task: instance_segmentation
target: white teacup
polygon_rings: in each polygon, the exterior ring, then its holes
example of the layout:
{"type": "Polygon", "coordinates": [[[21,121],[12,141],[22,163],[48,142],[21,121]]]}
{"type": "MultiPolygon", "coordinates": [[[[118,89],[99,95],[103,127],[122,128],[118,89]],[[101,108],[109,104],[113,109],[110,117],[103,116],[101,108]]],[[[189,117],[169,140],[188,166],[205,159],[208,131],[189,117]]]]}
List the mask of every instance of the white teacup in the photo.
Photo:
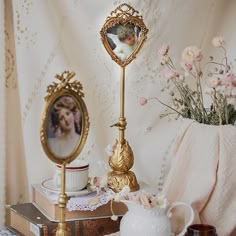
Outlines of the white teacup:
{"type": "MultiPolygon", "coordinates": [[[[71,192],[80,190],[86,187],[88,180],[88,171],[89,165],[86,161],[82,160],[77,160],[73,162],[66,166],[65,172],[66,174],[66,188],[65,188],[67,192],[71,192]]],[[[60,188],[61,186],[61,167],[60,165],[56,165],[56,172],[53,178],[54,183],[56,187],[60,188]]]]}

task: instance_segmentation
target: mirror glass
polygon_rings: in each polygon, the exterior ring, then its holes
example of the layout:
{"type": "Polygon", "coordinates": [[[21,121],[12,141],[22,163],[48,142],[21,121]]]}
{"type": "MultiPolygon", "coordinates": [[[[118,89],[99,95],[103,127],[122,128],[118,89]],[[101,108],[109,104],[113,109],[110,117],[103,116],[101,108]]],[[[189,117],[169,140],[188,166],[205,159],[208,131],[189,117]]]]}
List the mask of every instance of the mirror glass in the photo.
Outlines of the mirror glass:
{"type": "Polygon", "coordinates": [[[48,141],[48,145],[50,152],[58,158],[66,158],[73,153],[78,146],[80,142],[81,137],[82,119],[82,114],[80,106],[78,102],[74,96],[66,94],[58,97],[49,105],[48,111],[46,119],[46,136],[48,141]]]}
{"type": "Polygon", "coordinates": [[[113,52],[121,61],[125,61],[134,52],[138,46],[140,42],[141,36],[141,28],[138,26],[131,23],[130,23],[123,25],[119,23],[107,29],[106,34],[107,40],[110,47],[113,52]]]}

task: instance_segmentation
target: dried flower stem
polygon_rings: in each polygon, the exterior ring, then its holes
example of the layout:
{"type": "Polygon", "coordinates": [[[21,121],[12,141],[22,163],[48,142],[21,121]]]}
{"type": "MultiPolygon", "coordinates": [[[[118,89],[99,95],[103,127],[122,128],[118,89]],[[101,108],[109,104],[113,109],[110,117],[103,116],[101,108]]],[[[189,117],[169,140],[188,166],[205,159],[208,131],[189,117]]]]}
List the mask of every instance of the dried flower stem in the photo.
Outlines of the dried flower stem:
{"type": "Polygon", "coordinates": [[[219,125],[222,125],[222,119],[220,110],[219,103],[217,101],[216,90],[214,87],[214,98],[213,99],[214,103],[214,107],[218,114],[219,120],[219,125]]]}
{"type": "Polygon", "coordinates": [[[222,45],[221,47],[224,51],[224,56],[223,61],[225,58],[226,66],[228,66],[227,55],[226,50],[222,45]]]}
{"type": "MultiPolygon", "coordinates": [[[[194,116],[195,119],[197,119],[197,116],[195,112],[193,107],[192,106],[191,102],[189,102],[189,95],[187,91],[185,91],[187,90],[183,88],[185,87],[181,85],[183,84],[177,84],[179,83],[175,80],[177,79],[173,79],[173,82],[180,93],[181,96],[184,102],[185,101],[187,103],[189,108],[194,116]]],[[[193,99],[191,95],[190,97],[193,99]]]]}
{"type": "Polygon", "coordinates": [[[176,69],[175,68],[174,64],[170,57],[169,56],[169,60],[172,66],[172,68],[176,69]]]}
{"type": "Polygon", "coordinates": [[[206,63],[202,66],[202,70],[206,65],[210,64],[214,64],[219,65],[224,67],[226,66],[222,63],[214,62],[215,61],[211,61],[206,63]]]}
{"type": "MultiPolygon", "coordinates": [[[[193,103],[195,106],[195,108],[197,108],[200,114],[201,112],[201,111],[194,98],[191,93],[192,91],[188,86],[188,89],[183,86],[183,90],[184,89],[186,93],[186,97],[190,98],[193,103]]],[[[193,112],[195,115],[196,120],[197,118],[196,113],[195,113],[193,108],[193,112]]]]}
{"type": "Polygon", "coordinates": [[[204,123],[206,119],[206,112],[204,106],[203,94],[202,89],[200,77],[200,72],[197,67],[195,62],[195,60],[193,64],[194,66],[196,71],[197,81],[197,89],[200,95],[201,101],[202,116],[203,122],[204,123]]]}
{"type": "MultiPolygon", "coordinates": [[[[201,64],[203,56],[200,49],[195,46],[186,47],[182,54],[182,66],[185,72],[180,74],[175,68],[174,64],[168,53],[169,51],[169,46],[165,45],[160,48],[159,53],[162,57],[161,64],[166,66],[169,68],[163,74],[168,81],[177,91],[177,95],[172,91],[170,91],[173,101],[173,105],[167,105],[156,98],[152,98],[157,100],[168,108],[177,113],[178,116],[182,116],[186,118],[194,119],[200,123],[217,125],[232,124],[232,125],[236,124],[236,112],[235,105],[232,100],[232,94],[229,95],[228,87],[232,88],[236,88],[236,82],[235,75],[232,71],[232,67],[228,60],[226,50],[224,46],[224,39],[220,36],[213,38],[212,43],[213,47],[223,49],[224,54],[219,62],[214,60],[215,59],[211,56],[209,61],[202,65],[201,64]],[[210,95],[212,102],[209,109],[204,107],[204,99],[202,85],[203,79],[205,81],[210,80],[205,90],[206,94],[210,95]],[[196,79],[192,80],[196,83],[196,88],[191,88],[191,86],[186,83],[186,78],[189,76],[196,79]],[[224,92],[219,87],[223,88],[224,92]]],[[[169,83],[167,88],[168,90],[170,88],[169,83]]]]}
{"type": "Polygon", "coordinates": [[[224,106],[225,112],[226,124],[229,124],[229,113],[227,103],[227,99],[225,95],[224,100],[224,106]]]}
{"type": "Polygon", "coordinates": [[[178,111],[175,109],[164,103],[157,98],[155,96],[154,98],[150,98],[147,100],[156,100],[163,105],[166,106],[177,113],[182,116],[183,114],[178,111]]]}

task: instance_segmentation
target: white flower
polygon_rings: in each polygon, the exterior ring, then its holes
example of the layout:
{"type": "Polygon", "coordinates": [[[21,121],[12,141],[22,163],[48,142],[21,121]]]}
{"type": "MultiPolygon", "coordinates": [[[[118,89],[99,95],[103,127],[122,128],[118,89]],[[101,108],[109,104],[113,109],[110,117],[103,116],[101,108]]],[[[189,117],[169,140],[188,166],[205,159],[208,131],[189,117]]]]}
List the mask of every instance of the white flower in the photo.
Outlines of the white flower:
{"type": "Polygon", "coordinates": [[[204,91],[206,95],[207,94],[210,95],[214,95],[214,89],[209,87],[206,87],[204,91]]]}
{"type": "Polygon", "coordinates": [[[212,39],[212,45],[217,48],[218,48],[224,45],[225,41],[224,41],[223,37],[219,36],[215,37],[212,39]]]}
{"type": "Polygon", "coordinates": [[[165,195],[163,193],[159,193],[158,195],[157,193],[156,199],[156,203],[159,208],[165,209],[168,205],[169,204],[167,199],[165,195]]]}
{"type": "Polygon", "coordinates": [[[220,79],[219,78],[213,77],[214,78],[210,78],[209,82],[209,86],[212,88],[216,88],[219,84],[220,83],[220,79]]]}
{"type": "Polygon", "coordinates": [[[169,62],[169,58],[168,55],[164,55],[163,57],[162,55],[161,61],[161,65],[164,65],[168,63],[169,62]]]}
{"type": "Polygon", "coordinates": [[[184,74],[185,77],[188,77],[189,76],[189,72],[185,71],[184,74]]]}
{"type": "Polygon", "coordinates": [[[119,202],[123,199],[121,195],[118,193],[116,195],[115,193],[114,200],[114,201],[119,202]]]}
{"type": "Polygon", "coordinates": [[[127,196],[130,191],[130,190],[129,186],[125,185],[127,186],[124,186],[122,190],[119,192],[115,194],[114,201],[117,201],[118,202],[126,196],[127,196]]]}
{"type": "Polygon", "coordinates": [[[164,44],[159,47],[158,52],[159,54],[164,56],[165,55],[167,54],[169,49],[169,45],[165,44],[164,44]]]}
{"type": "Polygon", "coordinates": [[[167,79],[170,80],[168,79],[172,79],[179,76],[179,75],[178,71],[172,68],[170,68],[168,69],[163,72],[163,76],[167,79]]]}
{"type": "Polygon", "coordinates": [[[236,101],[235,97],[231,97],[233,98],[228,98],[227,100],[228,104],[230,104],[236,107],[236,101]]]}
{"type": "Polygon", "coordinates": [[[106,148],[105,147],[105,152],[108,156],[112,156],[113,154],[113,149],[111,144],[108,144],[106,148]]]}
{"type": "Polygon", "coordinates": [[[194,46],[190,46],[185,48],[182,54],[182,58],[184,62],[192,63],[192,62],[196,61],[200,61],[202,58],[203,57],[201,51],[198,47],[194,46]]]}
{"type": "Polygon", "coordinates": [[[117,215],[112,215],[111,218],[113,221],[117,221],[118,217],[117,215]]]}
{"type": "Polygon", "coordinates": [[[126,185],[125,185],[121,191],[120,192],[121,195],[123,196],[127,195],[130,191],[130,187],[126,185]]]}
{"type": "Polygon", "coordinates": [[[182,75],[179,76],[179,81],[182,82],[186,81],[185,80],[185,77],[182,75]]]}

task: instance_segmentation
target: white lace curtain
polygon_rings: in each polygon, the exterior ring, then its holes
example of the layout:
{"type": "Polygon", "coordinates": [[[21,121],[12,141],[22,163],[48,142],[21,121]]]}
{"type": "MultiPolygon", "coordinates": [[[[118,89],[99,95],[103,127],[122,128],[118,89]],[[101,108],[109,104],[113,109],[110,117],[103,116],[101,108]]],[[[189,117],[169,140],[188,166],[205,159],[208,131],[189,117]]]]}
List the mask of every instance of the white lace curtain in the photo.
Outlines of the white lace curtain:
{"type": "MultiPolygon", "coordinates": [[[[4,205],[31,200],[30,187],[32,183],[39,183],[46,179],[51,178],[54,172],[54,166],[46,157],[42,149],[39,136],[40,120],[47,85],[53,81],[55,73],[60,73],[66,69],[74,71],[84,86],[85,98],[90,117],[91,126],[88,140],[80,158],[90,159],[90,175],[100,175],[104,170],[100,161],[108,161],[103,149],[110,143],[113,144],[118,133],[116,129],[108,128],[118,119],[119,99],[119,67],[110,59],[102,45],[99,32],[109,13],[124,1],[95,0],[0,0],[0,106],[1,110],[0,117],[0,181],[0,226],[4,224],[4,205]]],[[[201,46],[206,53],[212,37],[219,34],[223,35],[228,42],[227,47],[231,49],[230,54],[236,55],[234,24],[235,20],[236,2],[220,0],[175,0],[137,0],[128,2],[142,14],[149,31],[147,42],[135,61],[127,67],[126,96],[127,138],[133,149],[135,156],[135,164],[134,169],[139,180],[157,187],[159,179],[162,160],[163,156],[168,155],[168,149],[177,132],[178,125],[174,122],[160,121],[159,114],[163,111],[163,107],[154,102],[144,107],[140,107],[138,103],[139,97],[149,97],[158,96],[164,101],[168,102],[168,97],[160,93],[161,78],[158,73],[160,69],[157,54],[157,46],[166,41],[171,45],[174,60],[178,60],[185,46],[194,45],[201,46]]]]}

